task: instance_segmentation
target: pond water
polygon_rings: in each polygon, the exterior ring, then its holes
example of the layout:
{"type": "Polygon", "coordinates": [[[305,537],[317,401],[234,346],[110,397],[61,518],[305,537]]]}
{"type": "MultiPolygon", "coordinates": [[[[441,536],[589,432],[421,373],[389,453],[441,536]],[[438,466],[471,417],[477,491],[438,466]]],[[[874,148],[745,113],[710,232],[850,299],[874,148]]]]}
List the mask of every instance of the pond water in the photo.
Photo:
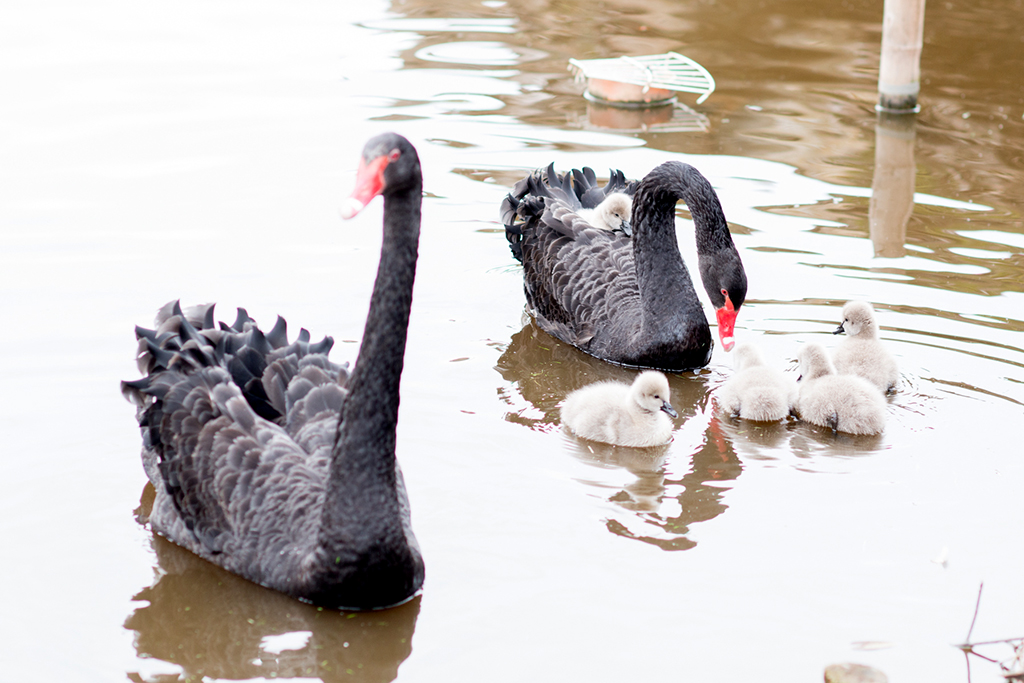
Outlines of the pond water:
{"type": "MultiPolygon", "coordinates": [[[[475,0],[284,4],[265,0],[161,3],[45,0],[8,8],[0,28],[0,298],[8,332],[0,337],[0,549],[0,681],[392,680],[425,681],[819,680],[830,662],[857,661],[884,670],[893,681],[966,681],[969,669],[961,651],[984,583],[972,641],[1024,637],[1023,460],[1016,425],[1024,403],[1024,79],[1024,6],[1020,0],[928,3],[920,114],[910,121],[880,120],[873,111],[882,2],[611,0],[605,3],[475,0]],[[119,380],[137,377],[133,331],[167,301],[214,302],[225,319],[240,305],[263,324],[280,312],[293,325],[336,337],[335,360],[355,359],[379,249],[380,202],[347,224],[337,218],[366,138],[385,130],[401,132],[417,145],[425,171],[424,227],[402,398],[398,448],[428,569],[423,595],[398,609],[362,614],[324,612],[239,580],[154,536],[134,518],[148,496],[133,409],[118,393],[119,380]],[[791,373],[801,343],[831,344],[843,301],[871,300],[902,373],[881,437],[853,439],[797,423],[756,427],[716,414],[713,393],[732,374],[729,355],[717,349],[708,368],[670,378],[679,426],[669,447],[652,452],[587,445],[560,430],[557,405],[569,391],[591,380],[630,375],[552,340],[525,318],[522,279],[498,223],[498,205],[516,179],[537,166],[617,168],[636,178],[668,158],[692,163],[716,186],[748,273],[750,288],[736,331],[791,373]],[[566,60],[670,51],[688,54],[715,75],[718,90],[701,106],[685,94],[671,118],[618,117],[583,100],[566,60]]],[[[1003,681],[998,665],[973,657],[971,681],[1003,681]]],[[[679,206],[683,258],[695,264],[688,212],[679,206]]],[[[1006,661],[1011,648],[997,642],[978,651],[1006,661]]]]}

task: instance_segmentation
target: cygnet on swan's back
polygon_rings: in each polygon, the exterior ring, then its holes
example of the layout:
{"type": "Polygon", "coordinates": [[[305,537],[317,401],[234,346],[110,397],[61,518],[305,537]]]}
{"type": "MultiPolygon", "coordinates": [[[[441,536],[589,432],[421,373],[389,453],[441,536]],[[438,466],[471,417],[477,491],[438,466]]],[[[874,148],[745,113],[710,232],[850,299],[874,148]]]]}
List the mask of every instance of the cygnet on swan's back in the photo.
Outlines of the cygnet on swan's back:
{"type": "Polygon", "coordinates": [[[796,411],[801,420],[842,432],[864,435],[880,433],[884,429],[886,404],[885,399],[871,383],[856,375],[837,375],[823,347],[817,344],[808,344],[799,354],[800,374],[796,411]]]}
{"type": "Polygon", "coordinates": [[[591,226],[610,231],[618,230],[629,236],[631,235],[632,197],[622,192],[616,192],[608,195],[599,205],[592,209],[577,209],[576,214],[588,222],[591,226]]]}
{"type": "Polygon", "coordinates": [[[742,343],[735,346],[735,365],[737,373],[731,378],[717,391],[716,396],[720,408],[735,417],[756,421],[777,421],[785,418],[790,412],[795,402],[797,390],[796,383],[786,378],[781,371],[767,366],[759,350],[748,343],[742,343]]]}
{"type": "Polygon", "coordinates": [[[899,377],[897,364],[891,353],[885,348],[879,339],[879,329],[874,310],[870,304],[862,301],[850,301],[843,308],[843,321],[833,334],[846,334],[847,338],[835,351],[833,361],[837,372],[842,375],[856,375],[864,378],[880,388],[884,392],[894,391],[899,377]]]}
{"type": "Polygon", "coordinates": [[[561,409],[562,423],[580,437],[621,446],[646,447],[668,443],[674,425],[672,419],[678,415],[670,404],[670,388],[666,377],[658,371],[646,371],[638,374],[632,385],[614,381],[597,382],[577,390],[568,395],[561,409]]]}

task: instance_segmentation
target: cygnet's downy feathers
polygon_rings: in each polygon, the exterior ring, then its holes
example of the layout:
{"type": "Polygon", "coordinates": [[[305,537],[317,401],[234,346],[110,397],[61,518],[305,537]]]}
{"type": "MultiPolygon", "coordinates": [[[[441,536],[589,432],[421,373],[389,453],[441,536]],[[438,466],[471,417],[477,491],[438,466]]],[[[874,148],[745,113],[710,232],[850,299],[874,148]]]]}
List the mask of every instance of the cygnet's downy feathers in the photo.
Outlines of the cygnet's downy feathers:
{"type": "Polygon", "coordinates": [[[592,209],[583,208],[576,211],[577,215],[595,227],[610,231],[619,231],[629,237],[632,233],[631,221],[632,213],[632,197],[622,192],[615,192],[610,194],[596,207],[592,209]]]}
{"type": "Polygon", "coordinates": [[[734,348],[736,373],[716,393],[717,401],[721,409],[733,416],[749,420],[766,422],[782,420],[789,415],[796,401],[797,385],[780,371],[767,365],[758,349],[749,343],[740,343],[734,348]]]}
{"type": "Polygon", "coordinates": [[[561,409],[562,422],[570,431],[583,438],[621,446],[644,447],[660,445],[669,442],[674,425],[672,419],[678,416],[670,403],[670,388],[666,377],[658,371],[646,371],[638,374],[632,385],[614,381],[597,382],[572,392],[566,399],[561,409]]]}
{"type": "Polygon", "coordinates": [[[886,403],[882,394],[868,381],[854,375],[837,375],[824,347],[817,344],[807,344],[799,354],[800,376],[796,412],[801,420],[837,431],[861,435],[877,434],[884,430],[886,403]]]}
{"type": "Polygon", "coordinates": [[[833,359],[836,370],[840,375],[856,375],[869,381],[884,392],[895,391],[899,376],[898,366],[894,358],[881,342],[879,338],[879,328],[873,307],[868,303],[861,301],[849,301],[843,308],[843,320],[833,334],[846,334],[847,338],[838,347],[834,352],[833,359]]]}

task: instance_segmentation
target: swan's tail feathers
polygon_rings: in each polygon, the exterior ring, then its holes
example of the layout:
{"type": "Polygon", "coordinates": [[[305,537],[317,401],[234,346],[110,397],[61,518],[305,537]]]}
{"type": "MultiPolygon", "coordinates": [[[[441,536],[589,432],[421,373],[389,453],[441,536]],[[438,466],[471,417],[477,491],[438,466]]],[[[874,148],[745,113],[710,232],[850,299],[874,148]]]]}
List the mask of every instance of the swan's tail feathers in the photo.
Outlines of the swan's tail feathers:
{"type": "Polygon", "coordinates": [[[278,316],[274,328],[265,335],[267,339],[273,348],[278,348],[287,345],[287,323],[283,317],[278,316]]]}
{"type": "Polygon", "coordinates": [[[243,308],[239,308],[235,322],[231,326],[214,321],[212,303],[184,310],[174,301],[162,306],[157,315],[157,329],[135,328],[139,346],[137,357],[138,368],[147,376],[139,380],[121,383],[122,394],[142,410],[152,403],[162,401],[166,392],[166,381],[160,378],[167,373],[186,376],[211,368],[221,368],[241,391],[250,408],[262,418],[284,424],[289,406],[286,396],[289,383],[307,364],[322,367],[332,383],[343,385],[348,378],[347,367],[331,363],[327,357],[335,342],[330,336],[311,344],[308,330],[301,330],[295,342],[288,343],[286,321],[280,316],[271,330],[265,334],[243,308]],[[268,371],[275,361],[290,358],[291,364],[268,371]]]}
{"type": "Polygon", "coordinates": [[[553,163],[543,169],[537,169],[518,181],[502,202],[500,212],[501,219],[512,254],[517,261],[523,264],[523,241],[528,238],[526,231],[542,219],[550,199],[577,208],[582,208],[573,190],[569,173],[563,176],[555,172],[553,163]]]}
{"type": "Polygon", "coordinates": [[[573,179],[573,190],[582,208],[594,208],[602,202],[605,196],[605,190],[597,185],[596,175],[592,169],[585,166],[582,170],[574,169],[571,171],[573,179]]]}
{"type": "Polygon", "coordinates": [[[244,332],[246,323],[255,324],[255,321],[251,318],[249,316],[245,308],[238,307],[236,318],[232,325],[226,326],[222,321],[221,326],[225,330],[229,329],[238,332],[244,332]]]}
{"type": "Polygon", "coordinates": [[[573,169],[572,172],[574,193],[582,208],[595,208],[609,195],[615,193],[622,193],[632,196],[635,192],[638,185],[636,181],[628,182],[622,170],[609,169],[609,179],[605,185],[599,186],[595,171],[585,166],[582,170],[573,169]]]}
{"type": "Polygon", "coordinates": [[[526,231],[533,225],[542,218],[545,208],[544,199],[533,195],[517,196],[513,194],[509,194],[502,203],[501,214],[507,240],[514,258],[523,264],[523,241],[527,238],[526,231]]]}

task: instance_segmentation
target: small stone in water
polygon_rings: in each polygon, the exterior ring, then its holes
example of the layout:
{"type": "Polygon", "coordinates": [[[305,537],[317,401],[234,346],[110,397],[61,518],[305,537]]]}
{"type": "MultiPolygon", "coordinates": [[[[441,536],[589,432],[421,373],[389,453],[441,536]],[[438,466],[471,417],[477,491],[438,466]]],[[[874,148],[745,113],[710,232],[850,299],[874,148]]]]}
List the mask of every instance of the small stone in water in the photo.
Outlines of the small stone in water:
{"type": "Polygon", "coordinates": [[[869,666],[852,663],[831,664],[825,669],[824,676],[825,683],[888,683],[888,677],[881,671],[869,666]]]}

